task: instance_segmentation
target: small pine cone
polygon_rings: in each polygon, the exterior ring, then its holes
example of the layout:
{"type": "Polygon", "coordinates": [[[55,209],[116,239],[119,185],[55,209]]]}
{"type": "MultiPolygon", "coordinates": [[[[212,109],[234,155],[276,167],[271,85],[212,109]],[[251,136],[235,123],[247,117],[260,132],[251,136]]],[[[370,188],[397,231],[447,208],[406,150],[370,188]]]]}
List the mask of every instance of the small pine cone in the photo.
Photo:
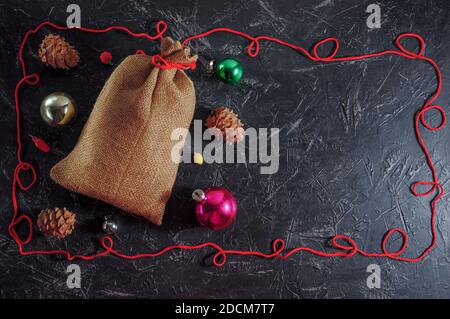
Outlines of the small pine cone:
{"type": "Polygon", "coordinates": [[[230,109],[223,106],[216,109],[211,113],[207,119],[206,125],[209,129],[214,127],[220,130],[223,138],[225,138],[228,143],[238,143],[244,139],[245,134],[242,123],[236,114],[230,109]]]}
{"type": "Polygon", "coordinates": [[[71,67],[75,67],[79,62],[80,59],[78,51],[65,40],[62,36],[53,34],[49,34],[44,38],[39,47],[38,53],[41,61],[44,65],[52,67],[56,69],[67,69],[71,67]]]}
{"type": "Polygon", "coordinates": [[[76,220],[76,215],[65,208],[63,209],[56,208],[54,209],[48,209],[42,210],[38,216],[37,223],[38,228],[41,233],[47,236],[51,236],[59,238],[63,238],[71,234],[74,229],[74,227],[76,220]]]}

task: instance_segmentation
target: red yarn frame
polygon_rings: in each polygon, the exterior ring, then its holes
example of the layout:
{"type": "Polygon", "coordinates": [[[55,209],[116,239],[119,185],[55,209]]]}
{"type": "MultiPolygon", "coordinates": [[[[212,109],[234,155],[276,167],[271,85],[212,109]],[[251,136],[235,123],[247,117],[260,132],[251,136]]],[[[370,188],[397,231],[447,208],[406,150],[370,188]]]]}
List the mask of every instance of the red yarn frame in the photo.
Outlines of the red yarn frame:
{"type": "MultiPolygon", "coordinates": [[[[56,25],[50,22],[43,22],[34,29],[30,30],[26,33],[19,50],[19,59],[22,69],[22,77],[16,85],[14,94],[16,115],[17,159],[18,163],[14,171],[12,185],[12,199],[14,212],[8,230],[11,236],[18,246],[20,255],[63,255],[69,260],[81,259],[90,260],[109,254],[126,259],[135,259],[158,256],[175,249],[196,250],[208,247],[217,250],[212,261],[217,266],[225,265],[228,255],[251,255],[266,258],[286,259],[298,252],[303,251],[324,257],[350,257],[358,254],[369,257],[385,257],[395,260],[414,263],[423,260],[434,247],[436,243],[436,230],[435,226],[436,212],[436,205],[443,195],[444,191],[443,185],[439,182],[434,165],[427,147],[420,133],[420,124],[427,129],[433,131],[440,130],[446,124],[446,115],[442,107],[433,103],[440,95],[442,88],[442,74],[436,62],[432,59],[424,55],[425,43],[420,35],[413,33],[400,34],[395,40],[395,44],[398,50],[386,50],[374,53],[342,57],[336,57],[340,44],[336,38],[326,38],[313,45],[312,54],[302,47],[268,36],[260,36],[254,37],[242,32],[227,28],[216,28],[187,38],[181,43],[184,45],[193,40],[208,36],[215,33],[222,32],[230,33],[251,41],[247,47],[247,52],[250,57],[256,57],[260,50],[260,41],[270,41],[297,51],[312,61],[326,63],[363,60],[386,55],[397,55],[407,59],[424,61],[432,65],[435,71],[437,79],[437,88],[432,96],[428,99],[415,115],[415,123],[414,127],[417,139],[432,175],[432,181],[419,181],[411,184],[411,191],[414,196],[421,197],[435,195],[430,203],[431,211],[431,244],[420,254],[416,258],[401,257],[407,246],[408,236],[405,231],[400,228],[393,228],[386,232],[381,243],[381,253],[371,253],[360,249],[352,238],[342,235],[337,235],[332,238],[331,242],[336,251],[327,252],[306,247],[297,247],[290,249],[286,249],[284,240],[279,238],[273,241],[271,253],[265,253],[257,251],[235,250],[227,250],[212,242],[207,242],[196,245],[173,245],[165,247],[156,252],[127,255],[119,252],[113,248],[114,240],[109,236],[104,236],[100,241],[103,251],[89,255],[82,255],[72,254],[66,250],[25,250],[24,246],[31,242],[33,235],[33,224],[31,218],[25,214],[19,214],[19,207],[17,197],[17,188],[24,192],[30,190],[37,180],[37,174],[35,168],[29,163],[22,159],[21,120],[19,93],[22,84],[37,85],[40,79],[37,73],[28,74],[23,57],[23,51],[29,37],[38,32],[42,27],[48,26],[58,30],[69,30],[70,28],[56,25]],[[399,233],[403,240],[401,247],[396,251],[388,251],[386,247],[388,241],[393,233],[399,233]],[[438,110],[441,116],[441,123],[435,127],[428,124],[425,119],[425,113],[430,110],[438,110]],[[419,49],[417,53],[407,50],[400,42],[406,38],[413,38],[419,42],[419,49]],[[329,42],[334,42],[334,49],[328,56],[320,57],[317,52],[320,46],[329,42]],[[15,227],[23,221],[27,221],[29,228],[28,236],[23,240],[18,234],[15,227]],[[32,182],[24,186],[19,174],[31,170],[32,182]],[[417,191],[417,186],[426,186],[431,188],[423,193],[417,191]]],[[[144,37],[151,41],[161,39],[167,28],[166,22],[161,21],[156,25],[157,33],[153,36],[143,33],[135,33],[122,26],[113,26],[103,29],[77,28],[75,30],[92,33],[104,33],[114,30],[122,31],[134,37],[144,37]]],[[[195,64],[176,64],[165,61],[160,55],[153,55],[151,61],[155,66],[164,69],[176,68],[181,69],[191,68],[195,70],[195,64]]],[[[143,50],[139,50],[136,54],[142,54],[143,50]]]]}

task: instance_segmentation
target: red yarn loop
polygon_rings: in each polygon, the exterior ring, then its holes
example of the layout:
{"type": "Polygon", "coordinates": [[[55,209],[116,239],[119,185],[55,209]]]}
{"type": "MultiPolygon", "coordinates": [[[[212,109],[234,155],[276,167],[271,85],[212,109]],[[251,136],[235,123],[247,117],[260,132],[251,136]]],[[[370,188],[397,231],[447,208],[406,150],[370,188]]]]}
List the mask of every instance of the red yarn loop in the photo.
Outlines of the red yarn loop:
{"type": "MultiPolygon", "coordinates": [[[[411,191],[414,196],[427,196],[433,194],[438,188],[438,193],[431,201],[431,242],[427,248],[415,258],[399,257],[407,247],[408,237],[404,230],[397,228],[390,229],[383,237],[381,245],[381,253],[370,253],[358,248],[357,244],[352,238],[342,235],[336,235],[331,240],[332,246],[338,251],[328,252],[307,247],[295,247],[286,252],[284,239],[277,239],[272,242],[272,253],[265,253],[249,250],[225,250],[216,243],[206,242],[196,245],[175,245],[167,246],[156,252],[131,255],[124,254],[114,250],[114,240],[108,236],[103,237],[100,242],[103,251],[90,255],[72,255],[66,250],[36,250],[24,251],[23,246],[29,243],[32,239],[33,230],[31,217],[23,214],[19,216],[19,206],[17,196],[17,187],[23,191],[28,191],[35,183],[38,177],[34,168],[30,163],[22,161],[22,152],[19,92],[22,84],[35,85],[39,83],[39,74],[27,74],[23,53],[26,44],[30,35],[37,33],[42,27],[49,26],[58,30],[67,30],[71,28],[56,25],[49,22],[44,22],[34,29],[30,30],[26,33],[19,49],[19,58],[23,76],[18,82],[15,89],[15,100],[17,140],[17,154],[18,164],[15,169],[12,184],[12,199],[14,211],[9,227],[9,233],[18,246],[20,255],[42,255],[59,254],[65,256],[69,260],[79,259],[90,260],[110,254],[122,258],[130,260],[141,258],[159,256],[176,249],[189,250],[196,250],[210,247],[216,250],[212,262],[217,266],[223,266],[227,260],[227,255],[249,255],[264,258],[286,259],[298,252],[305,252],[324,257],[351,257],[357,254],[368,257],[385,257],[404,262],[420,262],[432,250],[436,242],[436,231],[435,227],[436,209],[437,204],[444,194],[443,186],[439,183],[435,167],[420,131],[420,124],[432,131],[440,130],[446,123],[446,115],[441,106],[432,104],[440,95],[442,88],[442,73],[434,60],[424,56],[425,42],[419,35],[411,33],[402,34],[394,41],[399,51],[389,50],[369,54],[341,57],[336,57],[339,50],[339,41],[334,38],[325,38],[314,45],[311,54],[304,48],[273,37],[265,36],[254,37],[242,32],[227,28],[216,28],[187,38],[181,43],[184,45],[193,40],[202,38],[218,32],[224,32],[239,36],[249,41],[247,52],[250,57],[256,57],[260,51],[260,41],[269,41],[293,49],[312,61],[325,62],[358,61],[381,56],[392,55],[400,56],[409,59],[419,59],[433,65],[437,78],[437,88],[433,96],[427,100],[424,107],[416,114],[414,127],[418,142],[425,156],[426,162],[432,174],[432,181],[419,181],[411,185],[411,191]],[[393,233],[399,233],[403,240],[400,248],[396,251],[391,252],[387,250],[387,244],[393,233]],[[441,115],[440,125],[432,126],[424,119],[425,112],[436,109],[441,115]],[[407,50],[400,42],[406,38],[413,38],[419,42],[419,48],[417,53],[407,50]],[[29,231],[25,240],[21,239],[14,228],[24,220],[28,223],[29,231]],[[320,47],[329,42],[334,42],[334,48],[328,56],[319,56],[318,51],[320,47]],[[32,180],[27,186],[21,181],[21,173],[31,171],[32,180]],[[420,192],[416,189],[420,186],[428,187],[426,191],[420,192]]],[[[122,26],[113,26],[103,29],[75,28],[75,30],[92,33],[103,33],[115,30],[123,31],[134,37],[144,37],[150,40],[161,40],[167,29],[167,24],[160,20],[156,26],[156,35],[152,36],[145,33],[135,33],[122,26]]],[[[174,68],[181,69],[195,69],[196,63],[181,63],[171,62],[156,54],[150,59],[154,66],[165,70],[174,68]]],[[[135,54],[145,54],[143,50],[138,50],[135,54]]]]}
{"type": "Polygon", "coordinates": [[[419,181],[414,183],[411,186],[411,191],[413,194],[414,195],[418,197],[423,197],[431,195],[434,191],[435,193],[436,188],[439,184],[435,182],[419,181]],[[417,191],[417,187],[420,186],[432,186],[430,189],[424,192],[421,192],[417,191]]]}
{"type": "Polygon", "coordinates": [[[321,61],[331,61],[336,55],[338,51],[340,46],[339,41],[335,38],[330,37],[322,40],[316,43],[313,47],[313,55],[316,60],[321,61]],[[333,42],[334,44],[333,50],[331,52],[328,56],[323,57],[319,56],[318,52],[316,51],[320,48],[319,47],[327,43],[329,42],[333,42]]]}
{"type": "Polygon", "coordinates": [[[398,228],[392,228],[384,235],[382,243],[382,250],[383,254],[389,257],[397,257],[403,253],[407,246],[408,241],[408,237],[407,235],[402,229],[398,228]],[[402,244],[400,248],[396,251],[393,252],[389,252],[386,247],[387,243],[389,239],[394,233],[399,233],[402,237],[402,244]]]}
{"type": "Polygon", "coordinates": [[[424,55],[425,45],[424,39],[419,35],[418,34],[410,33],[403,33],[405,34],[401,34],[396,38],[395,43],[399,50],[407,55],[412,58],[418,58],[424,55]],[[415,39],[419,42],[419,49],[418,53],[416,52],[411,51],[407,49],[401,44],[401,40],[406,38],[410,38],[415,39]]]}
{"type": "Polygon", "coordinates": [[[40,79],[39,75],[35,73],[33,74],[28,75],[23,78],[26,83],[30,85],[37,85],[39,83],[40,79]]]}
{"type": "Polygon", "coordinates": [[[113,251],[113,243],[114,245],[113,239],[109,236],[104,236],[101,240],[101,246],[104,248],[105,252],[109,253],[113,251]]]}
{"type": "Polygon", "coordinates": [[[15,171],[14,178],[22,191],[26,191],[30,189],[35,183],[37,179],[37,175],[35,169],[30,163],[22,162],[16,166],[15,171]],[[21,179],[21,173],[24,172],[28,172],[26,171],[31,171],[31,175],[32,179],[29,183],[28,185],[24,185],[21,179]]]}
{"type": "Polygon", "coordinates": [[[285,241],[279,238],[275,240],[274,240],[272,244],[273,254],[274,256],[278,256],[279,255],[284,251],[285,247],[285,241]]]}
{"type": "Polygon", "coordinates": [[[250,42],[250,43],[247,48],[247,52],[250,57],[256,57],[259,53],[260,49],[260,45],[258,40],[254,39],[250,42]]]}
{"type": "Polygon", "coordinates": [[[219,250],[213,257],[213,264],[218,267],[220,267],[226,264],[227,259],[226,252],[223,250],[219,250]]]}
{"type": "Polygon", "coordinates": [[[168,27],[165,21],[160,20],[156,25],[157,35],[156,33],[155,38],[158,38],[162,40],[163,38],[164,33],[167,31],[168,27]]]}
{"type": "Polygon", "coordinates": [[[332,245],[336,248],[339,249],[348,251],[348,253],[341,253],[337,252],[336,254],[338,254],[341,256],[346,257],[350,257],[356,254],[358,251],[357,245],[355,241],[349,237],[342,235],[335,235],[331,240],[332,245]],[[338,240],[341,240],[347,243],[348,243],[348,245],[344,245],[338,242],[338,240]]]}
{"type": "Polygon", "coordinates": [[[32,239],[33,235],[33,224],[31,218],[27,215],[23,214],[18,217],[9,225],[8,229],[12,237],[21,245],[25,245],[29,243],[32,239]],[[22,240],[15,230],[15,227],[20,224],[24,219],[27,222],[28,226],[28,234],[26,239],[22,240]]]}
{"type": "Polygon", "coordinates": [[[447,120],[446,115],[444,111],[441,106],[437,105],[431,105],[423,108],[420,112],[420,119],[423,126],[432,131],[436,131],[442,129],[445,125],[447,120]],[[431,110],[437,110],[440,114],[441,120],[439,125],[435,126],[431,126],[425,119],[425,113],[431,110]]]}

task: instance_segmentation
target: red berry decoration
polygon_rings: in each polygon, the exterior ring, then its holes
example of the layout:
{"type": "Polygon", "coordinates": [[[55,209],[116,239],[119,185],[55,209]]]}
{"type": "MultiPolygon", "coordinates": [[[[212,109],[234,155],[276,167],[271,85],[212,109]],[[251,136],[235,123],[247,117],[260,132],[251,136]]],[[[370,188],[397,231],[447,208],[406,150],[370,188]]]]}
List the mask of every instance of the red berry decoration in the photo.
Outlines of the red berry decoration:
{"type": "Polygon", "coordinates": [[[195,211],[198,222],[205,227],[214,230],[218,230],[226,228],[232,223],[236,216],[237,210],[237,206],[233,194],[228,190],[222,187],[210,187],[203,191],[199,189],[194,191],[192,195],[194,200],[197,202],[195,211]]]}
{"type": "Polygon", "coordinates": [[[50,146],[42,139],[38,137],[32,136],[30,134],[32,141],[36,147],[36,148],[45,153],[51,152],[50,151],[50,146]]]}
{"type": "Polygon", "coordinates": [[[107,51],[105,51],[101,53],[100,57],[100,61],[104,64],[110,64],[112,60],[112,58],[113,58],[111,53],[107,51]]]}

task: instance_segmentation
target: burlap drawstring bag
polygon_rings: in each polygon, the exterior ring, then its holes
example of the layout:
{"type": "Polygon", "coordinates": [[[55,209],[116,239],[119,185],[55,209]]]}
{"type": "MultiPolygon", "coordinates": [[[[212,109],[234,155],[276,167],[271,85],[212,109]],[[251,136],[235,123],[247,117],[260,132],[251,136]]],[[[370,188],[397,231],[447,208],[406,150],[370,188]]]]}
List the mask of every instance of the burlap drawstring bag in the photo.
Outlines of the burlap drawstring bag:
{"type": "MultiPolygon", "coordinates": [[[[179,165],[171,159],[171,151],[174,144],[180,142],[171,140],[171,132],[177,128],[188,128],[192,120],[195,106],[195,93],[193,84],[184,71],[176,68],[166,69],[154,67],[149,56],[143,55],[133,55],[127,57],[115,70],[105,84],[83,129],[76,145],[71,153],[51,169],[50,176],[55,182],[68,189],[103,201],[127,211],[144,217],[153,223],[161,225],[166,203],[170,195],[179,165]]],[[[163,38],[161,45],[161,55],[168,63],[190,63],[196,60],[197,56],[191,56],[188,48],[169,38],[163,38]]]]}

